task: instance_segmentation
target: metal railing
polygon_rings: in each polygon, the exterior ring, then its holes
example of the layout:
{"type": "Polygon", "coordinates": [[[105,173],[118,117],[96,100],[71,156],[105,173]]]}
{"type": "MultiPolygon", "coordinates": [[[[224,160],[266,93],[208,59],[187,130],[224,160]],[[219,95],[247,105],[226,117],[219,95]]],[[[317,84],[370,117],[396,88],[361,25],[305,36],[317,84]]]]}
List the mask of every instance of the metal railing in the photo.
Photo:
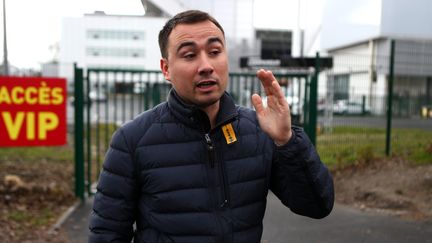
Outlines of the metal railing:
{"type": "MultiPolygon", "coordinates": [[[[92,185],[97,181],[105,153],[108,148],[112,134],[118,127],[142,112],[147,110],[166,100],[171,87],[170,83],[166,81],[160,71],[107,69],[89,69],[84,73],[81,68],[75,67],[75,96],[74,100],[75,112],[75,142],[75,147],[76,155],[75,159],[76,169],[76,195],[83,199],[85,192],[89,195],[93,193],[92,185]]],[[[309,103],[309,98],[305,96],[310,84],[309,74],[294,74],[274,74],[280,82],[288,101],[292,103],[293,123],[300,125],[309,124],[304,119],[304,105],[309,103]]],[[[262,86],[255,73],[230,73],[227,91],[233,98],[238,105],[253,108],[250,98],[253,93],[264,95],[262,86]]]]}
{"type": "MultiPolygon", "coordinates": [[[[367,159],[379,155],[388,156],[392,154],[392,144],[398,145],[396,153],[401,150],[399,136],[407,136],[391,128],[414,128],[426,130],[432,130],[429,113],[432,102],[432,53],[408,53],[406,48],[397,48],[397,42],[391,40],[388,53],[381,53],[374,56],[340,51],[333,56],[333,68],[321,69],[318,53],[315,59],[315,66],[305,71],[296,73],[288,72],[275,74],[282,87],[291,106],[293,124],[302,125],[312,141],[317,147],[321,157],[328,164],[354,163],[360,159],[367,159]]],[[[86,136],[75,135],[76,145],[76,195],[82,198],[86,190],[91,195],[91,184],[96,181],[104,154],[108,146],[111,135],[117,127],[143,111],[147,110],[164,101],[171,87],[159,71],[94,69],[87,70],[85,75],[81,68],[76,68],[75,73],[75,129],[76,133],[82,131],[86,136]]],[[[265,94],[256,73],[230,73],[227,90],[239,105],[252,108],[250,97],[252,93],[265,94]]]]}

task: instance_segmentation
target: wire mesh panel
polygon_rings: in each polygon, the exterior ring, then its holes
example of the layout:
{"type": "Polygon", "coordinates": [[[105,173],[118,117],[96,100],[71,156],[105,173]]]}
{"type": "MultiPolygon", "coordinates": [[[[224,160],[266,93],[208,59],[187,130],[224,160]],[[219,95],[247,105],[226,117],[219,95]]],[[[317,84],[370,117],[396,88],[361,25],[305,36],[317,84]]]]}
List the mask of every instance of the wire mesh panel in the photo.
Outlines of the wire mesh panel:
{"type": "MultiPolygon", "coordinates": [[[[87,164],[86,165],[86,185],[89,193],[95,192],[92,185],[97,179],[101,169],[104,155],[108,148],[112,134],[118,127],[143,112],[166,100],[171,87],[170,83],[166,81],[162,73],[158,71],[119,70],[103,69],[88,69],[85,81],[84,95],[85,99],[85,151],[87,164]]],[[[238,105],[253,108],[251,101],[251,94],[256,93],[265,98],[265,93],[255,73],[230,73],[227,90],[238,105]]],[[[302,108],[303,104],[306,75],[275,75],[279,80],[292,111],[294,123],[301,124],[300,118],[303,112],[302,108]]]]}
{"type": "Polygon", "coordinates": [[[86,168],[87,186],[90,193],[95,190],[91,187],[92,183],[96,181],[100,172],[104,155],[108,148],[111,137],[114,131],[122,124],[132,119],[139,114],[165,100],[171,87],[169,83],[164,79],[163,74],[159,71],[116,70],[106,69],[87,69],[85,96],[86,106],[85,117],[86,127],[85,131],[86,135],[85,141],[86,145],[86,159],[88,162],[86,168]]]}
{"type": "MultiPolygon", "coordinates": [[[[330,166],[342,166],[358,163],[368,162],[385,155],[388,151],[388,137],[393,145],[392,154],[400,156],[413,153],[422,160],[432,160],[431,147],[432,125],[432,44],[424,41],[396,41],[396,48],[390,48],[390,39],[379,39],[329,52],[332,59],[332,67],[326,66],[324,70],[320,66],[299,72],[286,72],[280,67],[281,73],[274,73],[281,86],[291,109],[293,123],[304,127],[316,145],[323,161],[330,166]],[[318,97],[312,97],[311,83],[315,84],[318,80],[318,97]],[[391,60],[390,49],[395,49],[391,60]],[[310,124],[314,120],[318,121],[318,125],[310,124]],[[317,113],[310,112],[316,108],[317,113]]],[[[89,193],[92,182],[96,182],[105,152],[108,148],[112,133],[122,124],[165,100],[171,87],[160,71],[93,69],[88,69],[83,88],[85,105],[84,118],[86,122],[85,130],[86,160],[91,161],[86,168],[86,181],[89,193]]],[[[230,73],[227,91],[238,105],[253,108],[250,97],[254,93],[260,94],[266,103],[264,90],[255,73],[230,73]]]]}
{"type": "MultiPolygon", "coordinates": [[[[275,76],[281,86],[291,110],[292,120],[297,125],[302,125],[303,121],[303,111],[305,96],[305,87],[308,76],[307,74],[282,74],[274,73],[275,76]]],[[[264,104],[266,104],[265,92],[260,81],[257,77],[255,73],[230,73],[230,79],[227,90],[229,94],[233,97],[237,104],[245,107],[252,108],[251,98],[252,94],[259,94],[263,99],[264,104]]]]}
{"type": "MultiPolygon", "coordinates": [[[[318,100],[318,128],[317,146],[323,160],[330,164],[345,165],[370,161],[386,154],[386,136],[391,135],[390,144],[394,145],[392,154],[399,155],[412,150],[411,145],[401,147],[400,139],[407,129],[415,129],[432,130],[432,123],[422,120],[421,115],[421,108],[431,103],[432,92],[431,83],[432,71],[431,67],[432,53],[432,44],[427,42],[399,40],[395,41],[394,62],[390,58],[390,40],[376,40],[335,50],[329,53],[333,59],[333,67],[320,73],[319,79],[318,100]],[[392,97],[391,108],[392,113],[388,117],[389,103],[389,97],[392,97]],[[393,65],[392,81],[390,75],[391,65],[393,65]],[[393,89],[388,88],[391,80],[393,89]],[[392,124],[389,129],[387,124],[392,124]]],[[[413,135],[417,131],[412,131],[413,135]]]]}

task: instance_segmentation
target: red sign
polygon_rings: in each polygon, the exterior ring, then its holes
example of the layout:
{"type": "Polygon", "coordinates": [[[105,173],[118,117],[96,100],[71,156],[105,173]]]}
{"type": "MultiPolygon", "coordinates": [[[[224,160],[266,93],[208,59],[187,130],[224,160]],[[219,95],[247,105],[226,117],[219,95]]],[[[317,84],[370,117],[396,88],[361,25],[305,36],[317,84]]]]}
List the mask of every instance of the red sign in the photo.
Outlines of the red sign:
{"type": "Polygon", "coordinates": [[[66,97],[66,80],[59,78],[29,77],[10,77],[0,76],[0,146],[34,146],[57,145],[62,145],[66,144],[66,97]]]}

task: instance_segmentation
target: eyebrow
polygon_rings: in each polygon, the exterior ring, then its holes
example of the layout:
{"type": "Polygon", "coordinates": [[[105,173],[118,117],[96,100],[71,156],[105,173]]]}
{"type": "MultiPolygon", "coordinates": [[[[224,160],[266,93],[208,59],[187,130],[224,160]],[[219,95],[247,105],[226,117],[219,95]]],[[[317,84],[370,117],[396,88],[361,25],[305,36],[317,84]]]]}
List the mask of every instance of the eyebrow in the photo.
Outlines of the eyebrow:
{"type": "MultiPolygon", "coordinates": [[[[190,46],[194,47],[198,45],[195,42],[191,41],[187,41],[182,43],[178,46],[177,51],[178,52],[183,48],[189,46],[190,46]]],[[[223,41],[218,37],[212,37],[207,40],[207,45],[209,45],[216,42],[220,43],[223,47],[223,41]]]]}
{"type": "Polygon", "coordinates": [[[215,42],[219,42],[223,47],[223,41],[218,37],[211,37],[213,38],[209,38],[207,42],[207,45],[211,44],[215,42]]]}

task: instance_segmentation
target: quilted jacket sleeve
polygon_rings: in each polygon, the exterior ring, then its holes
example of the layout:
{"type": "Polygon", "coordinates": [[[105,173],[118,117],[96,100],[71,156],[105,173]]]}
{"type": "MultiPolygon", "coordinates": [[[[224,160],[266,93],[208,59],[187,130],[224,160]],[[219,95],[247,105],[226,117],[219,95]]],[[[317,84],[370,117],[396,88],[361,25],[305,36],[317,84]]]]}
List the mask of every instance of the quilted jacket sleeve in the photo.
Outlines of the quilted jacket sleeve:
{"type": "Polygon", "coordinates": [[[91,215],[89,228],[90,228],[89,242],[131,242],[133,235],[133,225],[135,221],[137,194],[137,185],[135,179],[134,165],[131,152],[121,128],[113,136],[109,149],[106,154],[104,163],[97,187],[97,192],[94,198],[93,210],[91,215]]]}
{"type": "Polygon", "coordinates": [[[297,127],[293,127],[293,136],[289,142],[285,145],[280,147],[276,147],[271,175],[271,189],[280,200],[295,213],[313,218],[322,218],[328,215],[332,211],[334,200],[334,195],[333,180],[331,174],[321,161],[314,147],[302,129],[297,127]]]}

